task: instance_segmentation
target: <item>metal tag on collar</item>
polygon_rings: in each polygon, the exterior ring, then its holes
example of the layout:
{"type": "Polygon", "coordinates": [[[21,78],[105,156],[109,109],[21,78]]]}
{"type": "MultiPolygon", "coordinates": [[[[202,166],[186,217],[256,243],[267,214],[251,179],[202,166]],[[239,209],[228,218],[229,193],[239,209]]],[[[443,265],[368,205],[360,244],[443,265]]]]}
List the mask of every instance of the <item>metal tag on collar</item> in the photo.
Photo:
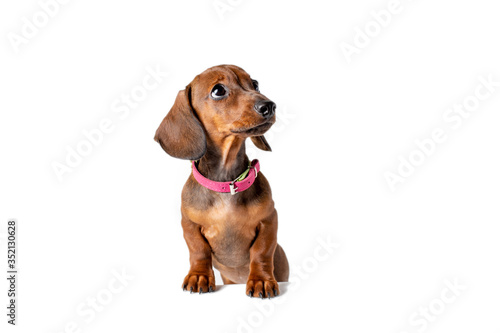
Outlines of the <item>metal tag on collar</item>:
{"type": "Polygon", "coordinates": [[[235,181],[234,181],[229,184],[230,190],[231,195],[233,195],[237,193],[239,193],[235,191],[239,188],[235,187],[235,181]]]}

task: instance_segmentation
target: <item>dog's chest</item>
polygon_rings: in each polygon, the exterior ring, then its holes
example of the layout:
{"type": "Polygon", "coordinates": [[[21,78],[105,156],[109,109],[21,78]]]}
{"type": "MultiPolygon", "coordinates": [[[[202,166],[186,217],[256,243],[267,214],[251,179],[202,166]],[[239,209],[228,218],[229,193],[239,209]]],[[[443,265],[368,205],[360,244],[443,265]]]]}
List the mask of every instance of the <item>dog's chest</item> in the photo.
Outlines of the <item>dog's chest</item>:
{"type": "Polygon", "coordinates": [[[190,210],[190,219],[201,226],[202,233],[210,245],[215,256],[218,261],[226,265],[234,267],[245,264],[249,259],[249,249],[256,235],[257,228],[262,218],[253,208],[246,205],[239,205],[229,200],[219,200],[201,210],[195,209],[190,210]]]}
{"type": "Polygon", "coordinates": [[[259,222],[258,216],[252,216],[251,209],[244,205],[237,205],[230,202],[220,201],[205,210],[203,219],[199,222],[202,227],[204,235],[208,240],[224,242],[228,242],[229,243],[243,239],[254,240],[256,228],[259,222]]]}

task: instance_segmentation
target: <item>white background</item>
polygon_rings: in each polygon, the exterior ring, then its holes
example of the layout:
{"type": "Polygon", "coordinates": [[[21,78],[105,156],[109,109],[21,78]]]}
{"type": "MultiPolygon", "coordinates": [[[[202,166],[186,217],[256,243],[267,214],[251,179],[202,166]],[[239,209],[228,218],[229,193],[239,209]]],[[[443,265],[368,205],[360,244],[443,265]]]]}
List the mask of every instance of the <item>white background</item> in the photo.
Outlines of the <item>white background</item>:
{"type": "MultiPolygon", "coordinates": [[[[386,9],[390,1],[232,1],[231,9],[219,16],[211,1],[69,1],[16,52],[8,36],[22,33],[23,25],[42,9],[36,0],[1,2],[0,15],[2,41],[0,45],[0,171],[0,219],[4,236],[8,218],[19,219],[19,268],[18,327],[6,325],[7,284],[1,278],[1,332],[64,332],[67,324],[75,321],[79,332],[271,332],[306,331],[313,332],[500,332],[499,209],[500,86],[456,129],[442,119],[447,109],[474,94],[481,75],[500,82],[499,7],[492,1],[400,1],[400,11],[348,62],[341,50],[341,42],[353,44],[358,30],[375,20],[369,13],[386,9]],[[181,283],[188,270],[188,255],[180,224],[180,191],[190,172],[189,162],[172,159],[153,140],[154,132],[170,108],[178,91],[206,68],[226,63],[239,65],[260,82],[262,92],[277,103],[279,120],[269,135],[273,153],[253,152],[270,182],[279,214],[279,242],[287,253],[297,283],[289,285],[279,304],[245,297],[244,286],[225,287],[213,294],[193,295],[181,292],[181,283]],[[103,118],[112,119],[115,128],[60,182],[51,164],[65,161],[68,146],[74,148],[85,138],[81,131],[96,129],[103,118]],[[415,141],[427,139],[436,127],[445,130],[447,137],[393,192],[384,177],[385,172],[397,173],[399,155],[407,159],[417,148],[415,141]],[[123,120],[112,110],[112,103],[141,83],[148,67],[170,72],[163,82],[123,120]],[[123,270],[135,278],[88,322],[76,312],[90,297],[103,296],[115,270],[123,270]],[[340,247],[320,263],[315,256],[318,239],[339,241],[340,247]],[[449,279],[467,287],[449,303],[440,300],[449,279]],[[417,310],[431,306],[439,313],[424,325],[409,322],[417,310]],[[296,277],[304,264],[311,273],[296,277]]],[[[2,248],[2,272],[5,266],[5,239],[0,239],[2,248]]]]}

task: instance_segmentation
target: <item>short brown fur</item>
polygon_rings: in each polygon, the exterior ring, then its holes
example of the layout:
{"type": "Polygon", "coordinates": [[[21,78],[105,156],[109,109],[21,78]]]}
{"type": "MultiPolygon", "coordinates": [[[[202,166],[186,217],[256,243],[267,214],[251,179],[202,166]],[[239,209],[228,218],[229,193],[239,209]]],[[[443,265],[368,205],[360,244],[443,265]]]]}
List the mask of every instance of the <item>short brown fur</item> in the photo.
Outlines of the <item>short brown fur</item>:
{"type": "MultiPolygon", "coordinates": [[[[279,294],[278,282],[288,281],[289,271],[288,262],[284,251],[277,243],[277,214],[268,181],[260,172],[253,185],[245,191],[235,194],[214,192],[200,185],[191,174],[182,191],[182,224],[184,235],[190,254],[190,269],[182,285],[183,289],[194,292],[207,292],[215,290],[215,280],[212,265],[220,271],[224,284],[246,283],[246,294],[250,296],[273,297],[279,294]]],[[[269,151],[270,147],[263,135],[275,121],[275,115],[266,120],[254,110],[255,102],[269,100],[256,90],[249,75],[238,66],[223,65],[210,68],[198,76],[178,95],[174,105],[157,130],[155,138],[167,153],[177,158],[198,160],[198,171],[207,178],[216,181],[232,181],[248,167],[249,160],[245,153],[245,139],[250,138],[258,148],[269,151]],[[210,95],[215,84],[223,84],[229,91],[228,96],[221,100],[213,100],[210,95]]]]}

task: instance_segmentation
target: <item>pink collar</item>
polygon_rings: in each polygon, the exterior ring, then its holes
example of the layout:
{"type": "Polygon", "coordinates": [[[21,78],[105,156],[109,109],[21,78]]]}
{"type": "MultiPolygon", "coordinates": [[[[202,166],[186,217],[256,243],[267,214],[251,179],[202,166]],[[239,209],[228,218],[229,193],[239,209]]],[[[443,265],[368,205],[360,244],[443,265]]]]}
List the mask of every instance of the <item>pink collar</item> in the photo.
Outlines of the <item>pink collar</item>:
{"type": "Polygon", "coordinates": [[[244,179],[237,181],[241,176],[234,180],[230,182],[218,182],[210,180],[206,178],[197,170],[195,161],[192,162],[192,169],[194,178],[203,186],[213,191],[224,193],[230,193],[233,195],[237,193],[241,192],[251,187],[257,177],[257,175],[260,170],[260,166],[259,161],[256,159],[251,162],[251,163],[247,170],[241,175],[244,175],[248,170],[248,173],[244,179]]]}

